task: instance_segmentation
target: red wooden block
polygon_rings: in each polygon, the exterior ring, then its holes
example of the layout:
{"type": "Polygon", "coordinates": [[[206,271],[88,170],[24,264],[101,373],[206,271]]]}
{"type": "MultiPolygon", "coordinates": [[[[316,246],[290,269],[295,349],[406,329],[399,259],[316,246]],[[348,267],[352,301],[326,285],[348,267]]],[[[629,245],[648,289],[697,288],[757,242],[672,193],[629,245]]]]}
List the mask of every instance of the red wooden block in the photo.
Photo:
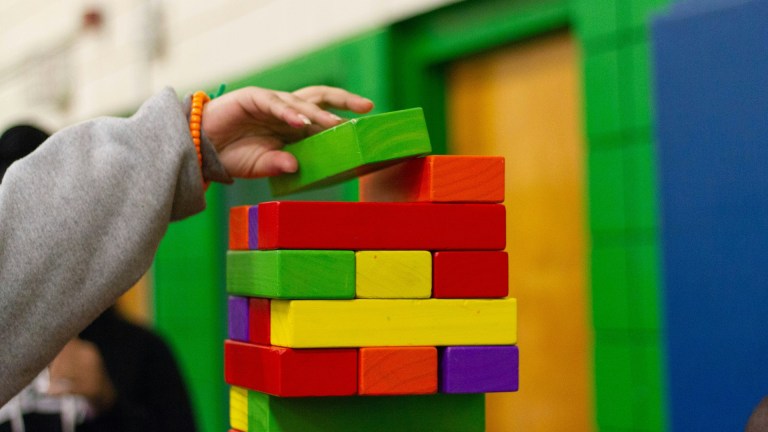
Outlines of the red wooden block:
{"type": "Polygon", "coordinates": [[[296,349],[258,345],[226,340],[224,354],[225,380],[228,384],[283,397],[314,396],[339,396],[357,394],[357,350],[353,348],[339,349],[296,349]]]}
{"type": "Polygon", "coordinates": [[[487,252],[476,251],[460,252],[450,252],[442,251],[433,253],[433,298],[499,298],[508,296],[508,257],[506,252],[499,251],[487,252]]]}
{"type": "Polygon", "coordinates": [[[359,395],[387,395],[428,394],[437,392],[437,349],[433,347],[362,347],[359,353],[358,379],[359,395]]]}
{"type": "Polygon", "coordinates": [[[502,250],[506,241],[505,218],[505,207],[499,204],[452,204],[396,203],[318,202],[265,202],[258,206],[258,249],[327,249],[358,250],[502,250]]]}
{"type": "Polygon", "coordinates": [[[478,156],[437,155],[421,158],[413,158],[394,166],[360,177],[359,197],[361,202],[474,202],[499,203],[504,200],[504,158],[496,156],[478,156]]]}
{"type": "Polygon", "coordinates": [[[256,344],[267,345],[271,345],[271,317],[270,300],[265,298],[249,298],[248,323],[248,327],[249,341],[256,344]]]}
{"type": "Polygon", "coordinates": [[[248,220],[249,208],[252,206],[239,206],[237,207],[231,207],[229,215],[229,249],[236,250],[245,250],[249,249],[249,225],[248,220]]]}

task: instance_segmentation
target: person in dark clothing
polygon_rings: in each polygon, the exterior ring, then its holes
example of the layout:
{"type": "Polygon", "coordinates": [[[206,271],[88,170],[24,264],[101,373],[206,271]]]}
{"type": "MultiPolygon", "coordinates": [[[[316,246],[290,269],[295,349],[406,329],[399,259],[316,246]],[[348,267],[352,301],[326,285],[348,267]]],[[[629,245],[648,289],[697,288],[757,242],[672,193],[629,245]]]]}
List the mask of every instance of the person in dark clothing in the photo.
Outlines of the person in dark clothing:
{"type": "MultiPolygon", "coordinates": [[[[197,431],[186,387],[170,349],[160,337],[149,330],[129,322],[112,307],[103,313],[68,344],[45,371],[28,387],[6,405],[0,408],[0,432],[85,432],[108,431],[112,432],[197,431]]],[[[0,137],[0,182],[7,168],[15,161],[34,151],[49,135],[35,126],[21,125],[10,129],[0,137]]]]}

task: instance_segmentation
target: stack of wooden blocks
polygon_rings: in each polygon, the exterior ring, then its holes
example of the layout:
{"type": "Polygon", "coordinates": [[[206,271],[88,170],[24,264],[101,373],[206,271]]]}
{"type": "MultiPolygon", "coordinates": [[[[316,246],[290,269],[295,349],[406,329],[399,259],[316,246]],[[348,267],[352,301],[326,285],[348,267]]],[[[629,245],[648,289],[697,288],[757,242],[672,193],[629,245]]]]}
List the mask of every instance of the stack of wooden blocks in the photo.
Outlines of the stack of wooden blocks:
{"type": "Polygon", "coordinates": [[[484,431],[484,392],[517,391],[519,355],[516,344],[516,301],[508,296],[508,263],[505,251],[504,160],[500,157],[460,156],[421,156],[431,151],[421,109],[362,117],[288,147],[298,158],[301,169],[297,174],[273,179],[273,192],[279,195],[368,173],[360,181],[360,203],[279,201],[230,209],[230,250],[227,256],[227,290],[229,294],[229,338],[225,343],[225,381],[231,385],[230,402],[232,431],[304,432],[309,431],[484,431]]]}

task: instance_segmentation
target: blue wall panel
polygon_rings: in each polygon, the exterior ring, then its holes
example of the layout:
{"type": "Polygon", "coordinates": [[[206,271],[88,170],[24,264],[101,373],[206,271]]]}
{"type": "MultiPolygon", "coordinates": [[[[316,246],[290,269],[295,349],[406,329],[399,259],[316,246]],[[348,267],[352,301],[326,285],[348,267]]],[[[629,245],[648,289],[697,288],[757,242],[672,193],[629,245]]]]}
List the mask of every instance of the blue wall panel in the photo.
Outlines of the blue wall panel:
{"type": "Polygon", "coordinates": [[[691,1],[677,5],[654,22],[653,29],[661,199],[665,315],[670,420],[674,431],[742,431],[752,409],[768,391],[768,0],[691,1]]]}

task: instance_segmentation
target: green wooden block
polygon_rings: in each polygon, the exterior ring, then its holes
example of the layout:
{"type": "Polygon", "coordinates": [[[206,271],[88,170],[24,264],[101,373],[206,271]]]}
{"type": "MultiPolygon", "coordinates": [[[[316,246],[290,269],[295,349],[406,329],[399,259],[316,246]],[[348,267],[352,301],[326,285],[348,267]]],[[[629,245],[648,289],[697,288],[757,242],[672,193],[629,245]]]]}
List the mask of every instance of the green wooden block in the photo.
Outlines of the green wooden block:
{"type": "Polygon", "coordinates": [[[286,146],[285,150],[293,154],[299,162],[299,169],[296,173],[280,175],[270,179],[272,193],[276,196],[284,195],[307,189],[331,185],[393,164],[405,158],[419,156],[432,151],[422,109],[414,108],[354,119],[293,144],[286,146]]]}
{"type": "Polygon", "coordinates": [[[585,57],[583,64],[584,72],[584,85],[586,108],[586,130],[589,137],[600,135],[616,135],[621,129],[620,103],[619,55],[617,49],[612,49],[604,52],[589,54],[585,57]]]}
{"type": "Polygon", "coordinates": [[[253,250],[251,251],[228,251],[226,267],[227,291],[231,295],[287,299],[352,299],[355,295],[355,256],[353,251],[303,250],[271,250],[267,251],[253,250]]]}
{"type": "Polygon", "coordinates": [[[631,328],[630,315],[630,289],[628,281],[626,263],[626,252],[623,246],[594,246],[591,252],[591,295],[594,327],[598,330],[625,330],[631,328]]]}
{"type": "Polygon", "coordinates": [[[624,149],[625,202],[625,223],[628,230],[655,230],[659,227],[658,216],[658,188],[656,174],[656,160],[655,147],[648,139],[642,139],[624,149]]]}
{"type": "Polygon", "coordinates": [[[460,432],[481,432],[485,430],[485,394],[444,394],[404,396],[361,396],[339,397],[282,398],[249,390],[248,395],[248,431],[271,432],[306,432],[310,431],[335,432],[419,432],[423,431],[460,432]]]}
{"type": "Polygon", "coordinates": [[[613,429],[628,430],[638,430],[634,427],[635,387],[633,353],[633,344],[628,335],[624,335],[612,333],[603,333],[598,331],[595,335],[595,349],[596,413],[598,430],[609,430],[613,429]]]}
{"type": "Polygon", "coordinates": [[[591,149],[588,154],[588,203],[590,226],[591,231],[623,231],[626,226],[625,204],[624,149],[618,146],[611,148],[599,148],[591,149]]]}

